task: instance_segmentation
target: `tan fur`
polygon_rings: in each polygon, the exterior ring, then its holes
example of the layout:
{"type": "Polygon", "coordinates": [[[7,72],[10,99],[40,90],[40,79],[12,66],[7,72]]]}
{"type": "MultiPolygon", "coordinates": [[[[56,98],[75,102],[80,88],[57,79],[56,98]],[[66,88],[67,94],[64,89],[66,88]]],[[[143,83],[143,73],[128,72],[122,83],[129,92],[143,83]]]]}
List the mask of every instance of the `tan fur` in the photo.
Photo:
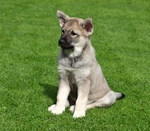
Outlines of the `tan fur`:
{"type": "Polygon", "coordinates": [[[60,22],[60,25],[62,29],[62,36],[60,37],[59,44],[61,47],[59,56],[58,61],[59,83],[59,87],[57,97],[57,103],[49,107],[48,110],[55,114],[60,114],[64,111],[66,107],[70,105],[70,109],[74,114],[72,116],[76,118],[85,116],[85,111],[90,108],[97,107],[104,107],[111,106],[115,102],[117,98],[120,98],[124,95],[121,93],[116,93],[111,90],[110,89],[104,76],[103,75],[101,68],[96,59],[94,49],[91,44],[90,37],[92,35],[94,26],[91,18],[84,20],[80,18],[71,18],[67,15],[60,11],[57,11],[57,15],[60,22]]]}

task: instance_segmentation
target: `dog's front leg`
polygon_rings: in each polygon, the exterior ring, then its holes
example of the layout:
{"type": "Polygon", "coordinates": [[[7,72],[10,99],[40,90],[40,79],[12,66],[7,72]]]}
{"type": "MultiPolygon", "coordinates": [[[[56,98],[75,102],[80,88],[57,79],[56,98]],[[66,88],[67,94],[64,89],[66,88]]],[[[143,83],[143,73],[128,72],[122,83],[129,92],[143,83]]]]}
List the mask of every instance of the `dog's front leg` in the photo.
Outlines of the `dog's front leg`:
{"type": "Polygon", "coordinates": [[[48,108],[48,111],[50,111],[54,114],[62,114],[65,109],[68,105],[68,101],[67,100],[70,90],[69,83],[68,85],[68,80],[60,79],[59,82],[59,87],[57,96],[57,100],[56,104],[53,105],[48,108]]]}
{"type": "Polygon", "coordinates": [[[90,80],[82,80],[84,81],[80,81],[78,84],[78,97],[76,101],[74,115],[73,116],[74,118],[83,117],[85,116],[86,106],[88,99],[89,92],[90,88],[90,80]]]}

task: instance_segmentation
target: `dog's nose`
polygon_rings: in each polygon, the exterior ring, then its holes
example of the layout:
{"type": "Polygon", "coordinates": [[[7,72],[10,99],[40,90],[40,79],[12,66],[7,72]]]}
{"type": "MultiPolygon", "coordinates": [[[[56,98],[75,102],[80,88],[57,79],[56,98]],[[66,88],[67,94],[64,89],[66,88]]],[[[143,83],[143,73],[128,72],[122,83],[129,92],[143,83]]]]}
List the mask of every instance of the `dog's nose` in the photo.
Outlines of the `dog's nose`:
{"type": "Polygon", "coordinates": [[[65,43],[65,40],[64,39],[60,39],[59,42],[59,44],[61,44],[65,43]]]}

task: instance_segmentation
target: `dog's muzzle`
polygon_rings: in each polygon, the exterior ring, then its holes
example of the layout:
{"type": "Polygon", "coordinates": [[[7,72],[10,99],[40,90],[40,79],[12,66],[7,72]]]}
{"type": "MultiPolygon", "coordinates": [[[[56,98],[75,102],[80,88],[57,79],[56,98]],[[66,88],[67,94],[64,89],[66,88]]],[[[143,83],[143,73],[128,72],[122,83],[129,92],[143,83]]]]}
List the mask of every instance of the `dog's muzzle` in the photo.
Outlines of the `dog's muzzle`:
{"type": "Polygon", "coordinates": [[[73,49],[75,47],[71,45],[64,39],[59,39],[59,46],[64,49],[73,49]]]}

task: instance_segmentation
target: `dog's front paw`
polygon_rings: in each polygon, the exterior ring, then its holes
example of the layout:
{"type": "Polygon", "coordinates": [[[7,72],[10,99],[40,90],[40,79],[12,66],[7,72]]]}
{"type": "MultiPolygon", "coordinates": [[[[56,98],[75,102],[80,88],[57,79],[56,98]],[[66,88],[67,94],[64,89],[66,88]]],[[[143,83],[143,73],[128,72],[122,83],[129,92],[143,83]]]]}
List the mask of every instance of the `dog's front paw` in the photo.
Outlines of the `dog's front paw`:
{"type": "Polygon", "coordinates": [[[54,104],[52,105],[49,107],[48,106],[48,111],[50,111],[54,110],[56,105],[54,104]]]}
{"type": "Polygon", "coordinates": [[[70,106],[69,110],[73,113],[75,108],[74,104],[73,106],[70,106]]]}
{"type": "Polygon", "coordinates": [[[75,118],[84,117],[85,115],[85,111],[75,111],[73,117],[75,118]]]}
{"type": "Polygon", "coordinates": [[[52,111],[50,112],[57,115],[64,113],[62,112],[65,111],[65,108],[59,107],[54,104],[55,105],[50,106],[48,109],[48,111],[52,111]]]}

